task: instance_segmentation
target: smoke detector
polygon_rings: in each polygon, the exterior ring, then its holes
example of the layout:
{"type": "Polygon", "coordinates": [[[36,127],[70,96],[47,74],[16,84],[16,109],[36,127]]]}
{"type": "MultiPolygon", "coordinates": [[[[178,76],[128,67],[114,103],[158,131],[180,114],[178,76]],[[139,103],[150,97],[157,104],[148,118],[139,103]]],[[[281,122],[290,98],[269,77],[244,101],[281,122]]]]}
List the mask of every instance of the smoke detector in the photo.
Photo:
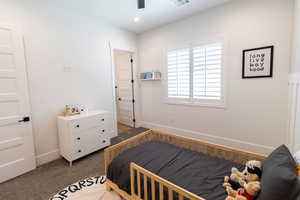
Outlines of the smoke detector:
{"type": "Polygon", "coordinates": [[[171,0],[174,4],[178,6],[182,6],[187,4],[190,3],[191,0],[171,0]]]}

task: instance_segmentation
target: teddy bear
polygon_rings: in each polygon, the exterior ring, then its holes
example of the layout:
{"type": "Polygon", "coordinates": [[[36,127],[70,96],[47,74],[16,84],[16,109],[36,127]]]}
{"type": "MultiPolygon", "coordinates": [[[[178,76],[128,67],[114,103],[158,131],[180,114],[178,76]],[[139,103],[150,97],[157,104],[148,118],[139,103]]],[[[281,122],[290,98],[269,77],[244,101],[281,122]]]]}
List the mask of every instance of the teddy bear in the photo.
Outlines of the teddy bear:
{"type": "Polygon", "coordinates": [[[225,176],[223,185],[226,189],[227,186],[229,186],[235,190],[237,190],[240,188],[242,188],[245,183],[246,182],[259,181],[261,177],[262,173],[261,168],[262,165],[260,161],[253,160],[246,162],[246,166],[245,169],[241,172],[236,168],[232,168],[230,178],[229,176],[225,176]]]}
{"type": "Polygon", "coordinates": [[[299,150],[296,154],[295,152],[294,158],[296,162],[296,163],[297,167],[296,165],[298,176],[300,176],[300,152],[299,150]]]}
{"type": "Polygon", "coordinates": [[[237,190],[232,189],[230,186],[227,186],[226,190],[228,194],[228,197],[224,200],[255,200],[253,199],[257,196],[261,189],[261,186],[259,181],[251,181],[253,182],[246,183],[244,184],[244,188],[241,188],[237,190]]]}

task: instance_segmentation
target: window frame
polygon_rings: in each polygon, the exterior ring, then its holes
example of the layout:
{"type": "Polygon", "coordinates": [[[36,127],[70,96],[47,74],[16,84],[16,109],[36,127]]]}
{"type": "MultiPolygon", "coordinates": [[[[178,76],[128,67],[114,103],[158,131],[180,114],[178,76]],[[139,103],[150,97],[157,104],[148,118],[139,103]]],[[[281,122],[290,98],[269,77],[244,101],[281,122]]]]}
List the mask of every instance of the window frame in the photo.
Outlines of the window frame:
{"type": "MultiPolygon", "coordinates": [[[[166,104],[175,105],[197,106],[201,107],[224,108],[225,110],[226,106],[226,70],[226,54],[227,44],[224,39],[219,39],[217,40],[207,40],[204,42],[191,42],[180,45],[175,46],[171,48],[167,48],[165,51],[164,56],[164,61],[165,65],[163,73],[164,79],[164,86],[165,102],[166,104]],[[180,49],[188,48],[190,49],[190,53],[194,52],[193,51],[193,48],[198,47],[211,45],[215,44],[219,43],[223,45],[222,54],[221,78],[221,96],[220,100],[216,100],[196,99],[191,97],[191,94],[193,90],[193,71],[194,73],[193,67],[190,66],[190,97],[181,99],[179,98],[169,98],[168,95],[168,53],[171,51],[179,50],[180,49]]],[[[190,56],[190,65],[193,65],[193,58],[192,53],[190,56]]]]}

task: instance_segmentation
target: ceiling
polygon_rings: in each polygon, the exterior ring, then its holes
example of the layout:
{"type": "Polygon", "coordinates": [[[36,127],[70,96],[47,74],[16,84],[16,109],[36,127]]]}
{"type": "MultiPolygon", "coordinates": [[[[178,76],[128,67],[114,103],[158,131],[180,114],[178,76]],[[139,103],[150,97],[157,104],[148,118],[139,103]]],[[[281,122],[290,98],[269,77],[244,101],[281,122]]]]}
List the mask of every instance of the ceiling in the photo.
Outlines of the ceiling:
{"type": "Polygon", "coordinates": [[[221,4],[231,0],[190,0],[190,3],[186,4],[182,6],[178,6],[171,0],[146,0],[146,8],[141,10],[137,10],[137,0],[72,0],[72,2],[70,5],[70,1],[60,1],[63,2],[68,2],[67,8],[70,9],[81,12],[85,14],[87,13],[94,17],[100,18],[104,18],[110,22],[120,27],[136,33],[141,33],[154,28],[177,20],[182,19],[195,14],[196,13],[221,4]],[[136,24],[133,19],[137,16],[140,18],[140,21],[136,24]]]}

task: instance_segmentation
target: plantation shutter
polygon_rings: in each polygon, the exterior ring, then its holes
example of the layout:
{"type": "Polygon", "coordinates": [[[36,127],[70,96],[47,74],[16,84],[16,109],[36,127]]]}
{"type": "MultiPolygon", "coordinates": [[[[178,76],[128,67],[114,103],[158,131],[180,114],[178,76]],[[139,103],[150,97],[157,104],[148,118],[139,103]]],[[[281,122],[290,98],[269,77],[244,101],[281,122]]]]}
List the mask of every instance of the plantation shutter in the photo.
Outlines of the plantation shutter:
{"type": "Polygon", "coordinates": [[[221,66],[222,68],[222,51],[223,49],[222,44],[213,44],[211,45],[194,47],[192,51],[193,53],[193,98],[196,99],[219,100],[222,98],[221,77],[222,71],[221,66]]]}
{"type": "Polygon", "coordinates": [[[180,49],[168,52],[168,97],[171,98],[180,98],[184,99],[190,97],[190,49],[188,48],[183,48],[185,49],[180,49]]]}

